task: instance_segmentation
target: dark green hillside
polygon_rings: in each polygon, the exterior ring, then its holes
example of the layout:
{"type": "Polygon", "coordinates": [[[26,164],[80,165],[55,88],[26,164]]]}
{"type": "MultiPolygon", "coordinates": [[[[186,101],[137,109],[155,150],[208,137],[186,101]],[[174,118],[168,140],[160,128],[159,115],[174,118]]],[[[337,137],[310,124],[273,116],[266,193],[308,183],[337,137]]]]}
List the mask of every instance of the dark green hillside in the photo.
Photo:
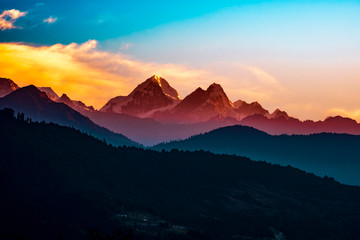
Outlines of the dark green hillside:
{"type": "Polygon", "coordinates": [[[13,117],[13,112],[9,109],[0,111],[0,188],[2,192],[0,199],[0,239],[214,239],[360,239],[360,188],[342,185],[329,178],[320,178],[291,167],[282,167],[235,156],[217,155],[208,152],[200,151],[194,153],[175,150],[168,152],[159,152],[128,147],[116,148],[71,128],[59,126],[55,124],[35,123],[13,117]]]}
{"type": "Polygon", "coordinates": [[[360,156],[359,152],[360,136],[356,135],[325,133],[306,135],[287,135],[273,136],[250,127],[237,125],[228,127],[220,128],[207,133],[195,136],[185,140],[156,145],[154,149],[160,150],[165,149],[169,150],[173,148],[192,151],[200,149],[222,154],[234,154],[248,157],[254,160],[259,160],[286,166],[289,165],[315,174],[321,176],[330,176],[343,183],[354,185],[360,185],[360,156]]]}

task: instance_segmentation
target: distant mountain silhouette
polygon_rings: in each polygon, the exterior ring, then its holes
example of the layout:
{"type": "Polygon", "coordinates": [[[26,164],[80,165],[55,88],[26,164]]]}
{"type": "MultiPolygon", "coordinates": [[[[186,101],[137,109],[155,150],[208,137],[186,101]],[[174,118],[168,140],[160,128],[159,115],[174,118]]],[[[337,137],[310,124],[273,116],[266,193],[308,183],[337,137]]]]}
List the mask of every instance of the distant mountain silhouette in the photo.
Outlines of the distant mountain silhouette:
{"type": "Polygon", "coordinates": [[[154,148],[159,150],[164,149],[201,150],[207,150],[216,153],[235,154],[248,157],[252,159],[266,161],[272,163],[285,165],[290,165],[322,176],[326,175],[334,177],[338,181],[349,184],[360,185],[360,156],[358,150],[358,145],[360,141],[360,136],[349,135],[345,134],[333,134],[327,133],[307,135],[295,135],[289,136],[285,135],[277,136],[273,136],[255,129],[243,126],[232,126],[214,130],[208,133],[192,137],[186,140],[173,142],[156,146],[154,148]]]}
{"type": "Polygon", "coordinates": [[[73,127],[82,131],[84,131],[100,139],[105,139],[110,143],[117,145],[135,145],[137,144],[121,134],[117,134],[95,124],[88,118],[62,103],[57,103],[52,101],[45,92],[41,92],[39,89],[32,85],[24,87],[17,90],[0,99],[0,108],[10,107],[17,111],[25,114],[25,116],[37,121],[55,122],[61,125],[73,127]]]}
{"type": "Polygon", "coordinates": [[[19,89],[19,86],[11,80],[7,78],[0,78],[0,98],[3,97],[16,90],[19,89]]]}
{"type": "MultiPolygon", "coordinates": [[[[328,177],[321,178],[290,167],[282,167],[261,162],[257,162],[241,157],[214,154],[202,151],[192,153],[175,150],[168,152],[158,152],[130,147],[112,147],[101,141],[68,127],[62,127],[56,124],[36,123],[25,120],[21,114],[15,119],[10,109],[0,111],[0,187],[1,191],[0,206],[0,239],[34,239],[38,240],[59,239],[73,240],[92,239],[118,240],[122,239],[161,240],[170,239],[187,240],[270,239],[325,239],[329,240],[358,239],[360,235],[360,188],[340,184],[328,177]]],[[[242,128],[242,131],[261,136],[267,135],[253,129],[242,128]]]]}
{"type": "Polygon", "coordinates": [[[352,119],[339,116],[333,117],[329,117],[323,121],[315,121],[317,122],[311,120],[301,121],[295,118],[289,117],[286,113],[282,113],[278,112],[279,117],[270,119],[264,116],[260,115],[255,115],[247,117],[240,121],[239,122],[241,125],[253,127],[262,131],[275,135],[286,134],[290,135],[295,134],[301,134],[301,135],[327,132],[328,133],[344,133],[358,135],[360,134],[360,124],[352,119]]]}

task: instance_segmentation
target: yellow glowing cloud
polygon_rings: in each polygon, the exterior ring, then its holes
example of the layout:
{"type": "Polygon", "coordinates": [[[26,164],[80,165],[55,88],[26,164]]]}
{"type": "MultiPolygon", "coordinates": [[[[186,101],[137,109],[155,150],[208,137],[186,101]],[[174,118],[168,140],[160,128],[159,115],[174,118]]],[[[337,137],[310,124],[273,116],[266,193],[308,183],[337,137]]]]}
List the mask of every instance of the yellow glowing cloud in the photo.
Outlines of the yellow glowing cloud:
{"type": "Polygon", "coordinates": [[[87,105],[92,105],[96,108],[101,108],[110,98],[121,95],[126,95],[140,83],[150,76],[156,74],[167,79],[174,88],[178,90],[183,97],[195,90],[199,86],[205,88],[213,82],[217,82],[221,84],[232,100],[242,99],[247,100],[249,98],[260,101],[269,98],[268,94],[273,94],[268,90],[279,83],[268,74],[257,68],[252,67],[242,68],[236,67],[234,71],[225,72],[225,74],[219,74],[210,67],[205,67],[201,70],[174,64],[161,64],[134,60],[119,53],[111,53],[97,49],[97,41],[90,40],[82,44],[72,43],[68,45],[57,44],[52,46],[44,46],[38,47],[21,44],[7,43],[0,43],[0,77],[10,78],[21,86],[32,84],[39,86],[49,86],[58,94],[67,93],[71,99],[84,101],[87,105]],[[242,76],[245,80],[242,83],[242,76]]]}
{"type": "Polygon", "coordinates": [[[11,10],[7,10],[3,11],[0,15],[0,30],[4,30],[11,29],[19,28],[21,27],[14,26],[15,21],[19,18],[24,16],[28,13],[26,12],[22,12],[18,10],[12,9],[11,10]]]}

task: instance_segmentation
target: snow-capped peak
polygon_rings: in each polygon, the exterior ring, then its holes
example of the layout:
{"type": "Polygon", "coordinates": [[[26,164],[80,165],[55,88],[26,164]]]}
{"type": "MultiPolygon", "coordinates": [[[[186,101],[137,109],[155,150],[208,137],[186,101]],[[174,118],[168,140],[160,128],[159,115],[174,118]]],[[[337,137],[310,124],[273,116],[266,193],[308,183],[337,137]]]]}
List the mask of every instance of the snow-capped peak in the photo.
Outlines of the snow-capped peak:
{"type": "Polygon", "coordinates": [[[175,106],[181,99],[177,91],[169,85],[169,83],[163,78],[157,75],[154,75],[137,86],[128,96],[119,96],[112,99],[107,102],[104,107],[99,110],[106,112],[125,113],[142,117],[147,115],[149,112],[153,112],[154,110],[159,109],[171,108],[175,106]]]}

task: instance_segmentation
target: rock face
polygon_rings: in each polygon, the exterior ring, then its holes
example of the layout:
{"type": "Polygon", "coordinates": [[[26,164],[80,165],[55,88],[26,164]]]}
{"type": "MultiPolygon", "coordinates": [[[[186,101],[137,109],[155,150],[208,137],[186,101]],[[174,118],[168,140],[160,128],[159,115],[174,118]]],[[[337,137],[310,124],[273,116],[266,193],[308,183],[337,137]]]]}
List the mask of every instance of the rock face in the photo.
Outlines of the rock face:
{"type": "Polygon", "coordinates": [[[166,80],[158,76],[155,75],[150,78],[136,87],[128,96],[119,96],[112,99],[107,102],[99,111],[110,113],[123,113],[134,116],[145,117],[151,115],[155,111],[161,110],[165,110],[174,106],[181,100],[178,93],[175,89],[170,86],[166,80]]]}
{"type": "Polygon", "coordinates": [[[51,87],[38,87],[39,90],[46,93],[47,96],[53,101],[57,101],[59,100],[59,96],[55,93],[51,87]]]}
{"type": "Polygon", "coordinates": [[[288,119],[290,118],[288,114],[284,111],[279,110],[281,109],[277,109],[271,114],[270,114],[269,118],[271,118],[275,119],[281,117],[286,118],[284,119],[288,119]]]}
{"type": "Polygon", "coordinates": [[[86,106],[82,101],[78,101],[72,100],[65,94],[63,94],[63,95],[55,101],[63,103],[74,109],[83,113],[83,111],[93,111],[95,110],[93,106],[86,106]]]}
{"type": "Polygon", "coordinates": [[[237,113],[239,113],[238,119],[241,118],[253,115],[258,114],[266,116],[269,116],[269,114],[268,110],[264,109],[258,102],[246,103],[246,102],[242,100],[239,100],[233,103],[237,113]]]}
{"type": "Polygon", "coordinates": [[[11,80],[7,78],[0,78],[0,97],[3,97],[16,90],[19,89],[19,86],[11,80]]]}
{"type": "Polygon", "coordinates": [[[219,84],[214,83],[205,90],[198,88],[193,92],[182,100],[179,104],[172,109],[167,111],[158,112],[153,115],[154,118],[160,121],[164,121],[186,123],[191,123],[204,122],[215,117],[224,117],[222,118],[231,117],[236,117],[236,112],[234,106],[228,98],[222,88],[219,84]]]}

